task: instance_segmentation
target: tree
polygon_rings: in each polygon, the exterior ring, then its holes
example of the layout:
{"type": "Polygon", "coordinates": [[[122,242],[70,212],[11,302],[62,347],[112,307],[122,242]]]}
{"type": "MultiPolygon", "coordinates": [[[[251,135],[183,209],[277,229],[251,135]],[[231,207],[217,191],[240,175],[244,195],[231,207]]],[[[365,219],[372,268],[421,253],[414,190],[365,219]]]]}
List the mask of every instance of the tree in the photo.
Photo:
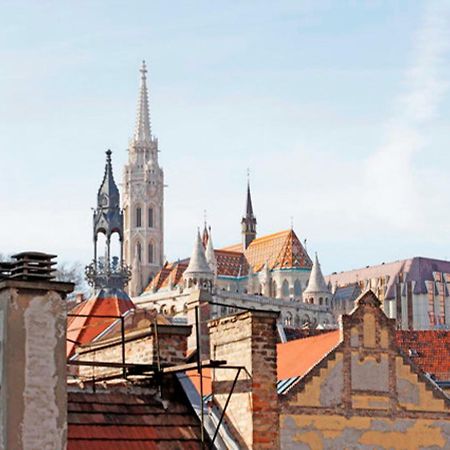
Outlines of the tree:
{"type": "Polygon", "coordinates": [[[74,294],[78,293],[82,293],[87,294],[88,290],[84,277],[84,272],[83,267],[80,262],[74,262],[70,263],[66,262],[62,262],[56,266],[56,281],[70,282],[75,283],[74,294]]]}

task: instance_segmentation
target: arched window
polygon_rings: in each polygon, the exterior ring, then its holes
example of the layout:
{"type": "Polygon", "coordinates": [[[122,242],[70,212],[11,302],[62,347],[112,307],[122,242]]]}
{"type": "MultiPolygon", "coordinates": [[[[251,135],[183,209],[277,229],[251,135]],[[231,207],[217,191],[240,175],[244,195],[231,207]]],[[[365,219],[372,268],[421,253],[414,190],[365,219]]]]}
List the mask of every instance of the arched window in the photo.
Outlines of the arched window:
{"type": "Polygon", "coordinates": [[[149,207],[151,208],[148,208],[148,227],[153,228],[154,226],[154,219],[153,208],[149,207]]]}
{"type": "Polygon", "coordinates": [[[152,243],[149,243],[148,246],[148,263],[153,263],[154,261],[154,248],[152,243]]]}
{"type": "Polygon", "coordinates": [[[285,298],[289,297],[289,285],[287,280],[284,280],[282,284],[282,296],[285,298]]]}
{"type": "Polygon", "coordinates": [[[136,227],[141,227],[142,225],[142,211],[140,207],[137,207],[136,210],[136,227]]]}
{"type": "Polygon", "coordinates": [[[319,305],[323,305],[323,299],[321,296],[319,299],[319,305]]]}
{"type": "Polygon", "coordinates": [[[271,295],[272,297],[276,297],[277,295],[277,285],[275,279],[272,283],[271,295]]]}
{"type": "Polygon", "coordinates": [[[294,283],[294,296],[296,297],[300,297],[302,292],[301,286],[301,282],[298,280],[297,279],[294,283]]]}
{"type": "Polygon", "coordinates": [[[139,263],[140,262],[142,261],[142,250],[141,243],[139,242],[137,242],[136,247],[136,252],[139,263]]]}

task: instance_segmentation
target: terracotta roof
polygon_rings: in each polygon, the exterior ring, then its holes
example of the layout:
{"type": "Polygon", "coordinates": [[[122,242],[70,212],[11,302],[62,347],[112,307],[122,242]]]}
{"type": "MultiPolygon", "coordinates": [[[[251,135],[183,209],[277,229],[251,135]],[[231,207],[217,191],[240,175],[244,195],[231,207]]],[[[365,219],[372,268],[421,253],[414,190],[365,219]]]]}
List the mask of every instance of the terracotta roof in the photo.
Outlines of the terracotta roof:
{"type": "Polygon", "coordinates": [[[285,269],[289,268],[302,267],[310,269],[312,266],[312,262],[294,231],[291,229],[258,238],[252,241],[248,248],[244,252],[245,256],[254,272],[259,272],[267,261],[270,269],[285,269]]]}
{"type": "Polygon", "coordinates": [[[278,380],[282,380],[293,377],[303,377],[313,367],[318,363],[340,343],[340,330],[335,330],[310,337],[299,339],[293,341],[277,344],[277,376],[278,380]]]}
{"type": "Polygon", "coordinates": [[[116,392],[109,390],[105,392],[68,392],[68,450],[116,450],[201,449],[199,421],[186,401],[182,401],[184,395],[179,391],[165,406],[156,399],[156,395],[125,392],[116,392]]]}
{"type": "Polygon", "coordinates": [[[231,276],[235,277],[240,276],[244,276],[248,274],[248,264],[245,257],[242,253],[223,250],[215,250],[214,252],[216,257],[218,270],[218,275],[227,276],[231,276]]]}
{"type": "MultiPolygon", "coordinates": [[[[340,343],[340,334],[339,329],[327,332],[323,332],[315,336],[303,338],[288,342],[277,344],[277,377],[278,381],[284,380],[293,377],[301,377],[307,373],[311,368],[319,362],[340,343]]],[[[210,368],[203,368],[203,392],[205,397],[212,393],[212,385],[211,381],[212,375],[210,368]]],[[[197,371],[192,370],[186,373],[199,393],[200,391],[200,377],[197,371]]]]}
{"type": "Polygon", "coordinates": [[[438,330],[412,331],[396,330],[396,337],[397,344],[410,359],[424,371],[434,375],[437,380],[442,381],[450,381],[450,331],[438,330]]]}
{"type": "Polygon", "coordinates": [[[70,313],[74,315],[80,314],[90,316],[88,317],[73,316],[68,317],[67,334],[67,357],[71,356],[74,352],[77,344],[85,344],[89,343],[118,319],[99,318],[94,316],[103,315],[120,316],[124,314],[128,311],[135,308],[134,304],[128,296],[122,291],[118,289],[101,289],[92,298],[81,303],[74,308],[70,313]]]}

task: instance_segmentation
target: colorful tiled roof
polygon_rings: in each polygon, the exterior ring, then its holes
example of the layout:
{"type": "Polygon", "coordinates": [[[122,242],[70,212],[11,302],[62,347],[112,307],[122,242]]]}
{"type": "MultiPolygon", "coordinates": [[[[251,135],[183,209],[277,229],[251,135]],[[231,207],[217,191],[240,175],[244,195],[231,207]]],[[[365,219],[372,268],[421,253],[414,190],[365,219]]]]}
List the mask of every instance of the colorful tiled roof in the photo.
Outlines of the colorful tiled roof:
{"type": "MultiPolygon", "coordinates": [[[[250,266],[254,272],[260,271],[267,262],[270,269],[312,268],[312,262],[303,246],[293,230],[287,230],[258,238],[253,241],[246,250],[242,253],[242,243],[214,251],[217,261],[217,276],[230,276],[235,277],[248,275],[250,266]]],[[[182,275],[188,266],[189,259],[179,262],[165,265],[144,291],[150,292],[169,286],[169,279],[174,287],[182,281],[182,275]]]]}
{"type": "Polygon", "coordinates": [[[70,312],[71,316],[68,317],[67,334],[67,357],[71,356],[75,351],[76,346],[80,344],[83,345],[89,343],[114,323],[118,319],[110,318],[101,318],[95,316],[122,316],[128,311],[135,308],[134,304],[128,296],[122,291],[118,289],[101,289],[90,299],[83,302],[78,305],[70,312]],[[82,317],[78,315],[89,316],[87,317],[82,317]]]}
{"type": "Polygon", "coordinates": [[[396,337],[397,344],[402,350],[417,365],[425,372],[433,375],[438,381],[450,381],[450,331],[438,330],[410,331],[396,330],[396,337]]]}
{"type": "Polygon", "coordinates": [[[201,449],[200,430],[200,423],[187,402],[182,401],[183,394],[179,392],[177,397],[171,398],[166,406],[157,400],[155,395],[124,392],[116,392],[109,390],[105,392],[68,392],[68,450],[122,450],[201,449]]]}

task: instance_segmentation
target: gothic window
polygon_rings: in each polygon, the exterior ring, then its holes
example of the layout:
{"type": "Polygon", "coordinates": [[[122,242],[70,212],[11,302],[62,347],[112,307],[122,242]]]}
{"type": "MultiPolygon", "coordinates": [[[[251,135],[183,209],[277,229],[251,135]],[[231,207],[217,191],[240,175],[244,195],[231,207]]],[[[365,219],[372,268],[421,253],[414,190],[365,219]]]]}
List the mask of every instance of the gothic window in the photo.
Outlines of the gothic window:
{"type": "Polygon", "coordinates": [[[296,280],[294,284],[294,296],[296,297],[300,297],[301,295],[301,284],[299,280],[296,280]]]}
{"type": "Polygon", "coordinates": [[[282,286],[282,296],[286,298],[289,297],[289,285],[287,280],[284,280],[282,286]]]}
{"type": "Polygon", "coordinates": [[[136,210],[136,227],[141,227],[142,225],[142,211],[140,207],[137,207],[136,210]]]}
{"type": "Polygon", "coordinates": [[[277,295],[277,285],[275,279],[272,284],[271,295],[272,297],[276,297],[277,295]]]}
{"type": "Polygon", "coordinates": [[[319,299],[319,305],[323,305],[323,299],[321,296],[319,299]]]}
{"type": "Polygon", "coordinates": [[[141,262],[142,260],[142,248],[140,242],[137,242],[136,246],[136,250],[138,261],[141,262]]]}
{"type": "Polygon", "coordinates": [[[148,263],[153,263],[154,261],[154,248],[152,243],[149,243],[148,246],[148,263]]]}
{"type": "Polygon", "coordinates": [[[154,223],[153,208],[148,208],[148,226],[149,228],[153,228],[154,227],[154,223]]]}

